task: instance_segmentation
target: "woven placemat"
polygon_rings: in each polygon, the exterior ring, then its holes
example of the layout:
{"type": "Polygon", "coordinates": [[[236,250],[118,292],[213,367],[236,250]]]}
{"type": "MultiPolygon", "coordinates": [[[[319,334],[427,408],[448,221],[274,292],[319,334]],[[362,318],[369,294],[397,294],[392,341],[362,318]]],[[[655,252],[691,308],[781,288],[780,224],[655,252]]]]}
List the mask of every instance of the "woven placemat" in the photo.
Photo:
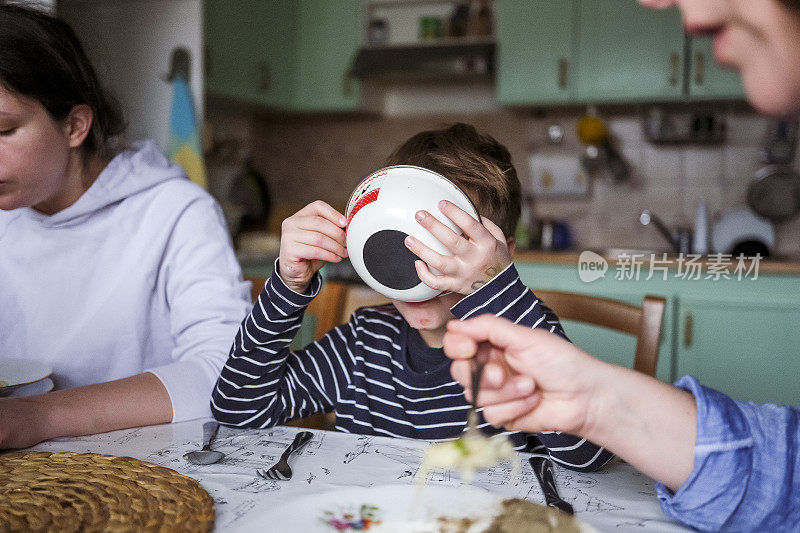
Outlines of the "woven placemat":
{"type": "Polygon", "coordinates": [[[12,531],[85,531],[89,532],[100,531],[180,531],[207,532],[212,528],[215,514],[213,500],[198,482],[173,470],[133,458],[86,453],[49,453],[45,452],[21,453],[0,454],[0,532],[12,531]]]}

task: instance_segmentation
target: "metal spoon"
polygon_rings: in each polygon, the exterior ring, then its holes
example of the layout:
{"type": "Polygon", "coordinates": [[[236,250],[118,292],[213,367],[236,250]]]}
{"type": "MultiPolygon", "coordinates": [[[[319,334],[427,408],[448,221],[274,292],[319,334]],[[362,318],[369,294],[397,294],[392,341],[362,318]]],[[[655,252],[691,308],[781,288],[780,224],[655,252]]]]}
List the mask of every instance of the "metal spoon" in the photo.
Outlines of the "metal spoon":
{"type": "Polygon", "coordinates": [[[205,465],[216,463],[225,456],[222,452],[211,450],[211,445],[218,432],[219,426],[218,422],[206,422],[203,426],[203,440],[204,444],[201,450],[197,451],[192,451],[184,454],[184,458],[192,464],[205,465]]]}
{"type": "Polygon", "coordinates": [[[491,344],[486,341],[478,343],[477,350],[472,362],[471,384],[472,394],[472,401],[468,416],[468,431],[477,431],[477,423],[478,419],[477,410],[477,399],[481,380],[484,367],[489,358],[491,348],[491,344]]]}

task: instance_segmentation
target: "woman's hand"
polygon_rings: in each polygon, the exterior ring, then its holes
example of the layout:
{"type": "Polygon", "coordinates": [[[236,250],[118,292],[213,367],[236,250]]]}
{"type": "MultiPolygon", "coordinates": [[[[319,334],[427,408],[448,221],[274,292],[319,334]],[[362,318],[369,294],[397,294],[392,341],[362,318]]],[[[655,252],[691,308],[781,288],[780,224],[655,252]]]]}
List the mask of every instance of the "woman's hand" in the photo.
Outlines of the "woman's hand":
{"type": "Polygon", "coordinates": [[[449,321],[444,341],[444,351],[454,361],[451,367],[452,376],[465,387],[467,397],[471,398],[471,359],[475,354],[478,342],[489,341],[493,347],[489,361],[484,369],[478,401],[484,408],[484,418],[494,426],[525,432],[558,431],[584,435],[590,431],[593,387],[593,376],[603,364],[588,355],[570,343],[547,331],[520,326],[496,317],[486,315],[465,321],[449,321]]]}
{"type": "Polygon", "coordinates": [[[512,430],[538,432],[550,430],[561,431],[581,436],[612,451],[652,478],[675,490],[687,479],[693,468],[697,418],[695,400],[691,394],[641,373],[597,360],[563,339],[547,331],[519,326],[501,318],[485,315],[465,321],[450,320],[444,340],[444,352],[454,360],[451,369],[452,376],[463,385],[469,398],[471,359],[476,352],[478,342],[488,341],[493,347],[481,381],[478,404],[484,407],[484,416],[489,423],[512,430]]]}
{"type": "Polygon", "coordinates": [[[0,398],[0,449],[11,448],[24,448],[37,444],[46,438],[40,431],[46,420],[35,397],[30,398],[0,398]]]}
{"type": "Polygon", "coordinates": [[[411,236],[406,237],[406,246],[421,259],[415,262],[416,271],[421,281],[432,288],[464,295],[473,293],[505,269],[511,262],[511,254],[506,239],[501,229],[483,216],[481,223],[450,202],[443,200],[438,205],[441,212],[451,220],[462,230],[464,234],[457,234],[426,211],[420,211],[415,215],[419,223],[450,251],[451,256],[439,254],[411,236]],[[437,270],[440,274],[431,273],[431,269],[437,270]]]}
{"type": "Polygon", "coordinates": [[[347,222],[344,216],[323,201],[316,201],[309,204],[293,215],[282,222],[279,262],[279,275],[286,285],[294,291],[301,294],[306,291],[313,275],[327,262],[339,262],[342,258],[347,257],[345,227],[347,222]]]}
{"type": "Polygon", "coordinates": [[[138,426],[169,423],[172,419],[172,404],[169,394],[159,378],[149,372],[139,374],[118,380],[45,393],[41,395],[22,398],[0,398],[0,448],[21,448],[31,446],[45,440],[57,437],[93,434],[138,426]]]}

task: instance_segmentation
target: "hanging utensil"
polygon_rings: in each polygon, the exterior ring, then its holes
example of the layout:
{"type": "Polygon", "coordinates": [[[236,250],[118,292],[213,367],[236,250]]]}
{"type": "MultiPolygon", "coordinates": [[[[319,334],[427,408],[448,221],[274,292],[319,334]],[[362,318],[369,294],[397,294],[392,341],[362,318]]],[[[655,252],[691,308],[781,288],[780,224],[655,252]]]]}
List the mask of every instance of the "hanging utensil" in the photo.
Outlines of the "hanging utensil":
{"type": "Polygon", "coordinates": [[[748,188],[747,195],[748,205],[758,214],[773,222],[778,223],[793,219],[800,211],[800,175],[791,167],[784,165],[769,165],[758,170],[748,188]]]}

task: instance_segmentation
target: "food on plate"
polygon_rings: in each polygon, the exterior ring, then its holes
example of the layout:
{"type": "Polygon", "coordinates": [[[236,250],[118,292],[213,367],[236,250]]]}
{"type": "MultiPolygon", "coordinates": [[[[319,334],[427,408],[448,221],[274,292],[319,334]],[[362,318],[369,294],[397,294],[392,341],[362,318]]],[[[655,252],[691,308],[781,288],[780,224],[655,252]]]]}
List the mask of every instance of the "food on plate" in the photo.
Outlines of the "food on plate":
{"type": "Polygon", "coordinates": [[[334,531],[363,531],[374,530],[375,526],[382,522],[378,518],[380,507],[368,504],[362,504],[357,511],[346,510],[325,510],[320,520],[334,531]]]}
{"type": "Polygon", "coordinates": [[[512,498],[501,501],[492,516],[440,516],[428,519],[403,521],[399,522],[390,520],[364,523],[355,515],[350,516],[351,520],[327,522],[333,530],[346,532],[368,530],[374,533],[580,533],[582,529],[580,522],[561,511],[522,499],[512,498]]]}
{"type": "Polygon", "coordinates": [[[520,469],[520,464],[515,451],[511,442],[505,435],[496,435],[488,437],[478,431],[470,430],[457,439],[433,444],[425,450],[422,462],[417,474],[417,482],[424,483],[430,471],[436,469],[454,469],[461,470],[463,481],[470,482],[477,470],[494,466],[504,459],[509,461],[512,467],[511,478],[515,477],[520,469]]]}
{"type": "Polygon", "coordinates": [[[582,530],[579,522],[562,511],[540,505],[523,499],[514,498],[501,501],[502,512],[496,516],[489,527],[484,533],[578,533],[582,530]]]}
{"type": "Polygon", "coordinates": [[[0,381],[0,388],[2,388],[8,386],[8,382],[1,380],[0,381]]]}

